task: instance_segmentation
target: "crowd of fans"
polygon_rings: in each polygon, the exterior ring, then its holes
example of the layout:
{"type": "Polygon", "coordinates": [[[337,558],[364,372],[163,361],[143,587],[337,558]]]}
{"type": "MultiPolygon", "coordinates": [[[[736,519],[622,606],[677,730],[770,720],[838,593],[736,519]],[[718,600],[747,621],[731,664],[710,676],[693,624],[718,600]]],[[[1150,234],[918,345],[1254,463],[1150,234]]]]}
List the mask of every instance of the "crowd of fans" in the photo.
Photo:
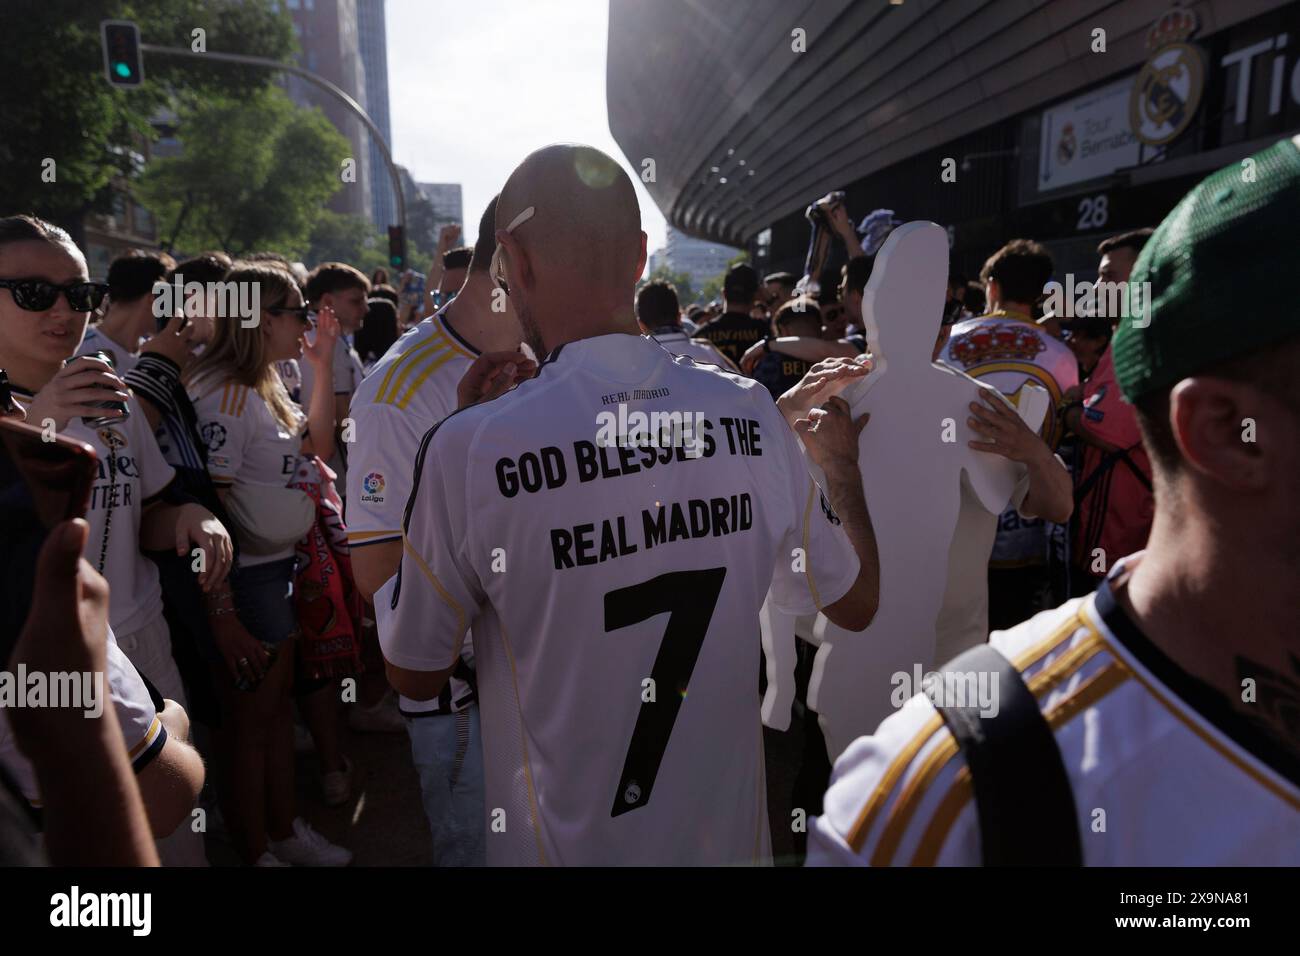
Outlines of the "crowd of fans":
{"type": "MultiPolygon", "coordinates": [[[[479,733],[473,653],[460,653],[429,709],[424,685],[391,662],[386,681],[374,616],[403,561],[403,527],[354,517],[385,497],[400,510],[414,494],[395,474],[425,461],[420,437],[458,407],[491,399],[534,374],[544,341],[528,311],[514,312],[508,285],[526,281],[512,243],[528,231],[529,208],[506,225],[492,200],[474,247],[456,246],[458,229],[444,230],[429,274],[370,275],[337,261],[306,268],[272,253],[202,252],[180,262],[163,252],[136,252],[113,261],[104,282],[92,281],[83,253],[60,227],[26,215],[0,219],[0,277],[56,287],[53,303],[23,302],[24,288],[0,288],[0,354],[18,414],[90,443],[105,468],[84,519],[50,532],[25,629],[10,660],[47,663],[64,646],[63,667],[105,670],[113,699],[99,727],[69,730],[37,715],[0,723],[0,767],[19,803],[44,807],[44,850],[54,862],[207,863],[203,837],[189,824],[200,805],[246,865],[346,866],[353,854],[312,829],[297,808],[295,747],[312,746],[319,757],[321,798],[335,806],[351,796],[351,766],[339,736],[343,722],[362,732],[410,732],[438,864],[482,864],[487,823],[479,733]],[[258,289],[256,323],[182,303],[160,313],[158,285],[175,277],[258,289]],[[69,820],[70,795],[54,739],[63,733],[99,786],[86,796],[105,825],[92,839],[69,820]],[[391,442],[395,463],[382,474],[353,445],[391,442]],[[460,388],[420,405],[448,361],[460,388]],[[409,408],[423,408],[398,430],[389,417],[409,408]],[[358,692],[346,705],[340,687],[350,678],[358,692]],[[106,396],[125,404],[117,411],[97,406],[106,396]]],[[[981,638],[1097,588],[1122,557],[1144,548],[1155,514],[1152,460],[1178,449],[1149,449],[1137,409],[1121,399],[1110,338],[1124,316],[1043,314],[1044,285],[1056,275],[1052,257],[1040,243],[1018,237],[991,253],[976,282],[952,271],[933,358],[993,385],[1013,402],[1027,383],[1046,388],[1053,400],[1049,418],[1022,445],[1070,470],[1072,493],[1029,519],[1011,509],[998,520],[981,638]]],[[[846,253],[837,287],[737,263],[725,275],[720,304],[683,304],[672,285],[656,279],[635,289],[636,326],[668,351],[757,381],[775,402],[836,370],[865,373],[875,344],[862,303],[874,262],[841,207],[829,219],[846,253]]],[[[1098,278],[1125,283],[1152,229],[1113,235],[1098,246],[1098,278]]],[[[818,813],[831,768],[814,728],[804,766],[817,766],[805,806],[818,813]]],[[[852,515],[853,501],[830,501],[852,515]]]]}

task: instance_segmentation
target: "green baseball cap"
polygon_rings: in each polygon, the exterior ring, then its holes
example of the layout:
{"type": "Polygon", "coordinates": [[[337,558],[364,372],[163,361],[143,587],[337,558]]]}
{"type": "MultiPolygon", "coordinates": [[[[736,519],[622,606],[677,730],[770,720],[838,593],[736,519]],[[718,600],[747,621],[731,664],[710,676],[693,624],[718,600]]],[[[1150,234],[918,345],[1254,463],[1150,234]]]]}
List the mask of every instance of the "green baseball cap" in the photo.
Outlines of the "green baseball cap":
{"type": "Polygon", "coordinates": [[[1142,295],[1133,317],[1121,322],[1112,343],[1117,382],[1129,402],[1171,385],[1210,366],[1300,334],[1300,308],[1293,285],[1300,273],[1300,146],[1289,138],[1215,173],[1193,188],[1161,223],[1142,250],[1130,275],[1130,302],[1142,295]]]}

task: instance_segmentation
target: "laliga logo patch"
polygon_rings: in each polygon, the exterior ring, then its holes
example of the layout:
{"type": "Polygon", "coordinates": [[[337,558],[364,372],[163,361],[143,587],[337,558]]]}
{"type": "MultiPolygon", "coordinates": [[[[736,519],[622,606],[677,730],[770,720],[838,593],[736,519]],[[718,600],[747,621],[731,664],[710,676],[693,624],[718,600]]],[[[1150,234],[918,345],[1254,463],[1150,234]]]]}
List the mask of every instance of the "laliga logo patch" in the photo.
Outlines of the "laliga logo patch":
{"type": "Polygon", "coordinates": [[[382,493],[386,486],[384,476],[378,472],[370,472],[363,480],[363,489],[364,493],[361,497],[361,501],[369,501],[381,504],[384,500],[382,493]]]}
{"type": "Polygon", "coordinates": [[[992,360],[1003,359],[1031,360],[1046,347],[1039,334],[1034,328],[1016,323],[981,326],[954,338],[950,350],[951,356],[967,368],[992,360]]]}

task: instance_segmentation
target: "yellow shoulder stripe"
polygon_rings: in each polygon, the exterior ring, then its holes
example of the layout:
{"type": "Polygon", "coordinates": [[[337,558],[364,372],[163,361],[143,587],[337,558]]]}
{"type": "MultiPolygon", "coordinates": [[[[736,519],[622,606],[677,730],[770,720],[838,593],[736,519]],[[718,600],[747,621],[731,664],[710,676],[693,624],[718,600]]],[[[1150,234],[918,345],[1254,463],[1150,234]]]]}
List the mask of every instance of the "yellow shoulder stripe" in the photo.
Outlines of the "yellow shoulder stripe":
{"type": "MultiPolygon", "coordinates": [[[[911,866],[933,866],[956,820],[973,795],[970,770],[964,765],[956,776],[950,788],[937,808],[920,842],[911,862],[911,866]]],[[[1059,703],[1045,715],[1049,726],[1055,731],[1080,712],[1095,705],[1131,676],[1132,672],[1119,660],[1112,660],[1088,679],[1067,698],[1059,703]]]]}
{"type": "Polygon", "coordinates": [[[432,373],[457,356],[457,352],[449,348],[437,352],[413,381],[410,386],[396,403],[399,409],[405,409],[425,381],[429,378],[432,373]]]}
{"type": "Polygon", "coordinates": [[[883,807],[886,798],[893,789],[911,762],[935,733],[943,726],[943,718],[936,713],[897,755],[859,815],[848,835],[847,841],[854,853],[859,853],[874,820],[883,807]]]}
{"type": "Polygon", "coordinates": [[[395,395],[415,364],[444,346],[444,340],[440,335],[434,334],[426,341],[412,348],[395,361],[386,372],[375,399],[376,403],[392,402],[395,395]]]}
{"type": "MultiPolygon", "coordinates": [[[[856,854],[860,851],[873,822],[883,807],[887,796],[891,793],[908,766],[930,738],[943,724],[942,718],[936,714],[895,758],[880,783],[864,806],[848,835],[848,843],[856,854]]],[[[1018,657],[1013,662],[1017,669],[1022,671],[1036,663],[1047,653],[1076,630],[1081,623],[1077,615],[1072,616],[1045,639],[1018,657]]],[[[808,510],[812,504],[810,495],[808,510]]]]}
{"type": "MultiPolygon", "coordinates": [[[[934,749],[906,784],[894,803],[871,861],[872,866],[889,866],[915,812],[930,786],[947,764],[959,752],[959,745],[950,734],[934,749]]],[[[1090,628],[1087,638],[1061,655],[1028,681],[1028,689],[1040,699],[1070,677],[1093,657],[1107,648],[1096,630],[1090,628]]],[[[935,719],[943,721],[937,714],[935,719]]]]}

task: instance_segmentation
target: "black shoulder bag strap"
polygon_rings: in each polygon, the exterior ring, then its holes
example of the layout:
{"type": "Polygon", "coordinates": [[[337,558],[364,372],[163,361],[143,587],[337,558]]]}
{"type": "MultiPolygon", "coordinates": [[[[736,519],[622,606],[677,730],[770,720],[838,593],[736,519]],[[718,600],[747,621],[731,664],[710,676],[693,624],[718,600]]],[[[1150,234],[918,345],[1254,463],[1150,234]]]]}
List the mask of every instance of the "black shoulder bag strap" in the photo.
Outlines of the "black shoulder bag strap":
{"type": "Polygon", "coordinates": [[[983,863],[987,866],[1082,866],[1082,850],[1072,789],[1052,730],[1040,710],[1038,702],[1013,665],[989,644],[980,644],[958,656],[939,670],[964,675],[988,673],[997,689],[995,716],[981,716],[979,706],[941,706],[937,708],[960,747],[971,774],[981,836],[983,863]]]}
{"type": "Polygon", "coordinates": [[[1132,459],[1129,453],[1140,446],[1140,442],[1125,448],[1106,453],[1098,465],[1077,487],[1074,494],[1076,506],[1082,502],[1093,487],[1115,464],[1122,461],[1130,470],[1148,492],[1153,492],[1153,485],[1151,480],[1137,465],[1132,459]]]}

